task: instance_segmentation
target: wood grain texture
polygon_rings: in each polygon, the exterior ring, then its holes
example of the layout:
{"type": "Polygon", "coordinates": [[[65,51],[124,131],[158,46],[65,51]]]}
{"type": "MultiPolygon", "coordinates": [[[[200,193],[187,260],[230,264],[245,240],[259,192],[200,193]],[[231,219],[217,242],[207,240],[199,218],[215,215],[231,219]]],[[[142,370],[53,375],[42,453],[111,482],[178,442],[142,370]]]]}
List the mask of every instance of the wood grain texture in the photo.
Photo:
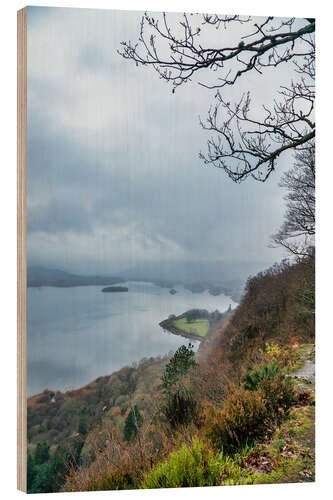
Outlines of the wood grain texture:
{"type": "Polygon", "coordinates": [[[26,8],[17,12],[17,204],[17,257],[18,261],[17,266],[17,385],[17,488],[23,491],[27,492],[27,414],[26,391],[26,310],[26,288],[27,284],[26,255],[26,170],[27,102],[27,29],[26,8]]]}

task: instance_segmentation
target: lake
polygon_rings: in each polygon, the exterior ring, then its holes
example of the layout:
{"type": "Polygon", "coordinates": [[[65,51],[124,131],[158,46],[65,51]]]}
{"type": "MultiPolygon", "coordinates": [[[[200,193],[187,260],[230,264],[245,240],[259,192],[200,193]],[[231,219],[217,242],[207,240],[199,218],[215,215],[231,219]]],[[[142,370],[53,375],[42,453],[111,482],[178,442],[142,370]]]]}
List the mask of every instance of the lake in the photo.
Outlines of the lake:
{"type": "Polygon", "coordinates": [[[189,340],[164,331],[157,324],[171,314],[178,315],[192,308],[224,311],[230,306],[235,307],[236,303],[224,295],[212,296],[207,292],[195,294],[178,285],[174,287],[178,293],[172,296],[167,288],[162,288],[152,283],[138,282],[128,282],[120,285],[129,287],[129,292],[111,293],[101,293],[102,286],[90,286],[63,288],[50,287],[28,288],[27,301],[28,316],[27,375],[27,386],[28,396],[41,392],[46,388],[64,391],[81,387],[100,376],[110,374],[124,366],[140,361],[144,357],[163,355],[176,350],[181,344],[187,344],[189,340]]]}

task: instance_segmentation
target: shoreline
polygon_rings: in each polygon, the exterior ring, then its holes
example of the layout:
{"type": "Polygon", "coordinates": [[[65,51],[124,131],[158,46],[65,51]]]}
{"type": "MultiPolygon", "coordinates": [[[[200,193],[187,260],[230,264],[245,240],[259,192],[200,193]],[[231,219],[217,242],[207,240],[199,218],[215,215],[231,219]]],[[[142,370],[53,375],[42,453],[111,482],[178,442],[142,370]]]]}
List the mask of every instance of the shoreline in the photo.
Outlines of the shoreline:
{"type": "MultiPolygon", "coordinates": [[[[193,307],[209,307],[214,308],[219,307],[218,302],[222,300],[219,298],[210,297],[206,294],[198,294],[195,298],[188,300],[187,296],[192,296],[191,292],[180,290],[179,296],[171,297],[166,291],[157,293],[162,296],[158,300],[157,304],[164,301],[171,306],[166,308],[164,313],[160,314],[152,320],[147,315],[147,323],[149,330],[149,335],[154,335],[154,338],[157,337],[157,348],[151,349],[149,345],[144,349],[136,349],[139,353],[136,357],[125,354],[118,360],[115,355],[112,358],[112,363],[97,366],[97,364],[83,361],[82,365],[85,367],[87,364],[87,370],[81,375],[80,373],[76,374],[75,365],[73,370],[74,376],[63,376],[60,370],[58,376],[49,376],[40,370],[36,370],[32,365],[31,370],[31,374],[30,382],[28,386],[27,397],[30,398],[43,392],[46,388],[55,392],[65,392],[78,389],[88,384],[100,376],[104,376],[114,372],[125,366],[131,366],[131,364],[147,357],[163,356],[176,346],[183,344],[187,345],[189,341],[195,342],[198,347],[205,339],[200,333],[208,333],[206,324],[200,326],[202,327],[184,328],[182,322],[173,326],[169,325],[167,313],[172,311],[176,303],[182,303],[181,309],[184,310],[188,308],[187,300],[193,307]],[[166,336],[163,329],[172,334],[171,336],[166,336]],[[39,372],[41,373],[40,379],[36,379],[39,372]],[[160,326],[163,330],[158,330],[160,326]]],[[[68,288],[61,289],[57,287],[45,287],[45,290],[55,291],[59,290],[60,298],[64,297],[66,302],[68,288]]],[[[104,308],[104,301],[98,298],[99,293],[101,296],[106,294],[100,293],[102,287],[96,286],[89,287],[97,290],[96,301],[97,306],[100,302],[104,308]]],[[[128,338],[132,338],[132,334],[128,325],[128,321],[126,319],[119,321],[119,325],[125,325],[128,338]]],[[[88,296],[84,290],[88,287],[82,287],[82,291],[78,295],[78,300],[87,296],[90,301],[90,291],[88,296]]],[[[155,293],[154,288],[148,288],[146,292],[144,287],[137,287],[137,290],[147,293],[155,293]]],[[[34,293],[33,298],[30,303],[41,300],[37,297],[36,289],[30,288],[34,293]]],[[[133,300],[133,304],[140,303],[144,298],[140,292],[139,299],[133,300]]],[[[95,322],[94,315],[91,314],[93,320],[87,323],[88,327],[94,326],[95,322]]],[[[52,341],[53,335],[52,323],[49,337],[52,341]]],[[[224,307],[226,307],[228,299],[224,297],[223,300],[224,307]]],[[[58,363],[59,356],[56,351],[55,355],[56,357],[54,362],[58,363]]],[[[50,294],[50,297],[54,297],[57,301],[57,295],[50,294]]],[[[139,311],[140,317],[144,318],[140,309],[139,311]]],[[[115,296],[107,298],[116,300],[115,296]]],[[[78,302],[81,312],[81,302],[78,302]]],[[[48,294],[44,295],[47,299],[48,294]]],[[[73,292],[69,292],[71,296],[73,292]]],[[[104,335],[100,338],[104,339],[104,335]]],[[[100,350],[97,345],[97,350],[100,350]]],[[[92,294],[95,296],[95,292],[92,294]]],[[[105,303],[108,305],[108,301],[105,303]]]]}
{"type": "MultiPolygon", "coordinates": [[[[27,288],[72,288],[94,286],[98,286],[109,287],[121,285],[131,282],[138,283],[150,283],[159,287],[172,289],[177,284],[174,282],[162,282],[158,280],[153,280],[119,279],[115,282],[115,278],[106,279],[101,277],[100,280],[93,280],[89,281],[82,279],[81,281],[73,282],[69,282],[65,280],[61,281],[42,281],[44,282],[31,281],[27,283],[27,288]]],[[[184,289],[189,291],[193,294],[198,295],[207,292],[214,297],[222,295],[229,298],[238,304],[242,294],[242,290],[235,290],[223,288],[218,289],[218,293],[213,291],[217,285],[208,284],[196,290],[193,284],[180,283],[184,288],[184,289]]]]}
{"type": "MultiPolygon", "coordinates": [[[[197,334],[192,334],[188,332],[186,332],[178,328],[173,325],[172,324],[170,320],[166,319],[159,323],[159,326],[165,331],[167,331],[175,335],[181,336],[192,340],[197,340],[201,342],[205,337],[205,336],[195,335],[197,334]]],[[[207,335],[208,332],[210,328],[209,328],[206,334],[207,335]]]]}

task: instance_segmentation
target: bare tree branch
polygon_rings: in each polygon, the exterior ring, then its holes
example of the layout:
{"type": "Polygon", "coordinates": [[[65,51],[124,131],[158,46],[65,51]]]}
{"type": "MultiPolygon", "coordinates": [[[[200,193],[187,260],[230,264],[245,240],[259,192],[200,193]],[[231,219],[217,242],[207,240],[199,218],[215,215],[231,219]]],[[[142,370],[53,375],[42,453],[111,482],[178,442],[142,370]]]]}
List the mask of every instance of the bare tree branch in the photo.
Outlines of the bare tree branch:
{"type": "Polygon", "coordinates": [[[316,20],[309,18],[302,20],[293,18],[283,19],[268,17],[259,23],[249,17],[234,16],[183,14],[178,21],[171,24],[166,14],[154,17],[145,12],[141,20],[138,42],[123,42],[119,54],[126,59],[131,59],[138,65],[151,66],[165,82],[171,83],[173,93],[179,86],[192,81],[197,74],[197,83],[208,90],[216,89],[215,104],[210,108],[206,121],[200,120],[202,127],[214,134],[208,141],[207,154],[199,153],[205,164],[221,168],[236,182],[246,179],[249,175],[260,181],[265,181],[274,169],[280,154],[289,149],[298,150],[315,137],[314,107],[315,51],[314,36],[316,20]],[[262,74],[269,68],[275,68],[284,63],[290,64],[296,78],[289,86],[280,87],[279,95],[269,108],[263,106],[263,118],[250,116],[250,93],[244,94],[237,103],[229,104],[222,93],[223,88],[236,85],[239,79],[252,71],[262,74]],[[223,46],[223,40],[220,46],[204,45],[208,31],[213,29],[221,32],[231,28],[233,24],[244,26],[244,34],[235,45],[223,46]]]}
{"type": "Polygon", "coordinates": [[[282,246],[290,253],[297,256],[313,256],[315,229],[315,145],[313,140],[308,143],[306,148],[296,153],[295,158],[295,163],[292,169],[283,174],[280,184],[281,187],[288,189],[288,193],[285,197],[286,205],[286,210],[283,223],[277,233],[272,236],[273,246],[282,246]]]}

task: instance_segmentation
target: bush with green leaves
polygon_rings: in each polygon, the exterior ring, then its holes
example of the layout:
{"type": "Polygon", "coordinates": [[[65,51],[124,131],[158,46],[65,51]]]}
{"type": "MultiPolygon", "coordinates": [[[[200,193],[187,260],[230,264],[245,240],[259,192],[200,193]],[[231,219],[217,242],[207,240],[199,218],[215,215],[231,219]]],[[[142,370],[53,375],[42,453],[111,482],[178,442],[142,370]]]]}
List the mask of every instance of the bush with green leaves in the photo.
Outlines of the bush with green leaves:
{"type": "Polygon", "coordinates": [[[274,361],[268,364],[256,367],[250,372],[246,373],[244,386],[246,390],[256,391],[260,391],[266,402],[266,407],[269,412],[270,418],[282,417],[295,401],[295,397],[294,384],[291,378],[283,374],[278,364],[274,361]]]}
{"type": "Polygon", "coordinates": [[[95,477],[89,478],[86,482],[84,491],[98,491],[121,490],[138,489],[138,483],[136,479],[136,475],[133,469],[133,464],[132,466],[128,464],[126,465],[121,464],[118,468],[111,467],[107,474],[100,474],[95,477]]]}
{"type": "Polygon", "coordinates": [[[244,388],[250,390],[257,390],[260,383],[263,379],[271,378],[276,376],[276,375],[281,373],[280,367],[278,365],[275,361],[271,362],[271,363],[257,367],[246,373],[245,378],[245,383],[244,388]]]}
{"type": "Polygon", "coordinates": [[[296,397],[293,380],[289,377],[285,376],[278,372],[275,376],[265,378],[259,383],[258,388],[265,400],[267,409],[271,419],[279,419],[283,417],[290,408],[296,402],[296,397]]]}
{"type": "Polygon", "coordinates": [[[157,465],[146,475],[141,487],[144,488],[162,488],[212,486],[220,484],[221,466],[219,457],[209,448],[207,444],[194,437],[192,442],[192,446],[183,445],[178,451],[170,454],[167,460],[157,465]]]}
{"type": "Polygon", "coordinates": [[[257,367],[246,374],[246,380],[245,384],[235,388],[225,400],[221,410],[212,406],[208,406],[205,411],[205,426],[207,434],[217,448],[229,453],[237,452],[240,448],[255,441],[265,435],[269,430],[272,423],[281,420],[295,401],[294,383],[290,377],[286,377],[276,363],[272,362],[268,365],[257,367]]]}
{"type": "Polygon", "coordinates": [[[168,395],[161,409],[162,414],[166,417],[172,427],[176,428],[181,425],[185,425],[191,422],[198,420],[199,414],[199,407],[197,402],[193,397],[190,391],[184,389],[182,390],[178,390],[174,393],[168,395]]]}
{"type": "Polygon", "coordinates": [[[252,442],[265,433],[269,416],[264,397],[259,391],[250,391],[240,387],[233,390],[225,400],[222,409],[218,409],[212,405],[206,407],[204,413],[205,418],[204,425],[204,430],[214,446],[225,453],[233,453],[239,451],[239,449],[252,442]]]}

